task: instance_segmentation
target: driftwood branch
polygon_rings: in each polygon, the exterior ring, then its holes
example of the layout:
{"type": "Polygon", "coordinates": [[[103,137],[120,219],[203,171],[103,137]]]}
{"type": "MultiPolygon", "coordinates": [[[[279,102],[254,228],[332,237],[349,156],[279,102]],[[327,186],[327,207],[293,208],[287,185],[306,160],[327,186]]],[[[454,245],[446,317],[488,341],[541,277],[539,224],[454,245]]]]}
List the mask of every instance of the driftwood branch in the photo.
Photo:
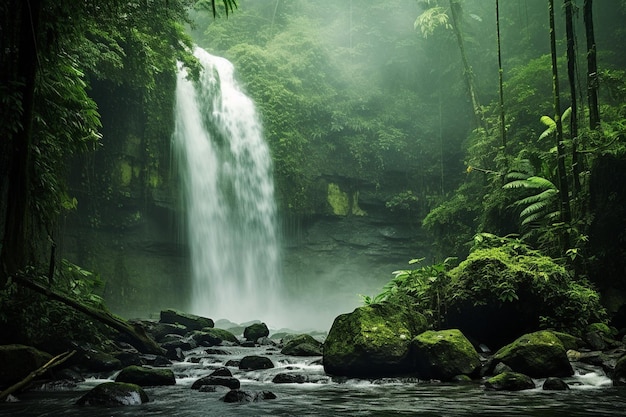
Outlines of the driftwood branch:
{"type": "Polygon", "coordinates": [[[37,292],[38,292],[53,300],[58,301],[71,307],[97,320],[122,333],[129,337],[131,344],[138,350],[143,353],[162,355],[164,351],[151,337],[147,335],[142,327],[138,325],[132,325],[122,318],[104,310],[94,308],[80,303],[64,295],[45,287],[38,283],[25,277],[17,275],[13,277],[15,282],[37,292]]]}
{"type": "Polygon", "coordinates": [[[43,374],[52,368],[63,363],[73,355],[77,352],[74,350],[72,351],[63,353],[53,358],[41,367],[36,370],[31,372],[28,376],[19,382],[11,386],[4,391],[0,393],[0,402],[4,402],[8,396],[14,393],[22,390],[30,384],[34,379],[43,374]]]}

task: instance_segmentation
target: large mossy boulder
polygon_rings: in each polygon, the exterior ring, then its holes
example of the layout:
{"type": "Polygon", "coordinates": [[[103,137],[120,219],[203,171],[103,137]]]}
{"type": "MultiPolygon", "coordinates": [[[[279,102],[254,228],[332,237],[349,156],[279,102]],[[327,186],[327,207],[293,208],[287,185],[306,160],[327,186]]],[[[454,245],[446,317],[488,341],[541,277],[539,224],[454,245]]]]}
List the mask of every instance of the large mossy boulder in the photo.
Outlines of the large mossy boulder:
{"type": "Polygon", "coordinates": [[[178,311],[173,309],[168,309],[160,312],[160,323],[177,324],[185,326],[187,331],[200,330],[204,328],[214,328],[214,322],[212,319],[187,313],[178,311]]]}
{"type": "Polygon", "coordinates": [[[134,384],[117,382],[107,382],[98,385],[84,395],[77,401],[77,405],[84,406],[102,406],[109,407],[120,406],[137,405],[148,402],[149,398],[143,389],[139,386],[134,384]]]}
{"type": "Polygon", "coordinates": [[[473,251],[466,260],[449,272],[450,283],[446,291],[447,311],[445,326],[459,329],[473,342],[487,345],[494,351],[523,334],[538,330],[543,323],[579,336],[584,332],[585,323],[604,322],[606,313],[600,303],[599,294],[583,282],[573,279],[563,266],[516,240],[484,236],[481,247],[473,251]]]}
{"type": "Polygon", "coordinates": [[[413,353],[417,375],[422,379],[433,379],[445,381],[450,381],[460,375],[475,376],[480,369],[481,365],[478,353],[466,337],[457,329],[436,331],[427,331],[413,338],[413,353]]]}
{"type": "Polygon", "coordinates": [[[406,312],[396,306],[385,304],[374,304],[357,308],[351,313],[341,315],[336,318],[323,345],[323,364],[326,372],[333,375],[364,377],[390,376],[406,374],[414,371],[413,361],[410,354],[412,337],[426,330],[427,326],[425,317],[419,313],[414,313],[408,318],[406,312]]]}
{"type": "Polygon", "coordinates": [[[114,381],[118,382],[134,384],[140,386],[157,386],[174,385],[176,384],[175,375],[171,369],[161,368],[150,368],[132,365],[122,369],[114,381]]]}
{"type": "Polygon", "coordinates": [[[213,328],[205,328],[200,331],[196,331],[192,332],[191,337],[194,340],[200,345],[207,346],[216,346],[224,344],[225,341],[227,345],[228,344],[239,345],[239,340],[232,333],[228,331],[223,329],[213,328]]]}
{"type": "Polygon", "coordinates": [[[7,386],[19,381],[24,378],[33,371],[39,368],[49,361],[53,357],[49,354],[41,351],[33,347],[17,344],[0,345],[0,386],[7,386]]]}
{"type": "Polygon", "coordinates": [[[269,336],[269,329],[265,323],[253,323],[245,328],[243,334],[244,338],[248,341],[255,342],[260,338],[269,336]]]}
{"type": "Polygon", "coordinates": [[[573,375],[573,370],[567,356],[566,351],[560,339],[549,331],[538,331],[521,336],[512,343],[503,347],[494,354],[494,362],[501,362],[510,367],[513,371],[525,374],[533,378],[556,377],[563,377],[573,375]]]}

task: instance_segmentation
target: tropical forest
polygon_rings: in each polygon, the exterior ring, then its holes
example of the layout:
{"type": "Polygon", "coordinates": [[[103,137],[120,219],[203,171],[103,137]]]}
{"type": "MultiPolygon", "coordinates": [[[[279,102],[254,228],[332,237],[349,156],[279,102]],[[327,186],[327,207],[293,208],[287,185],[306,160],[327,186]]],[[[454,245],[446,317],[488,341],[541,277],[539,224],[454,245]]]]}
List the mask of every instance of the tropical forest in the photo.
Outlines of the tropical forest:
{"type": "Polygon", "coordinates": [[[179,416],[335,415],[522,416],[621,416],[626,402],[626,0],[4,0],[0,12],[0,416],[128,416],[137,414],[179,416]]]}

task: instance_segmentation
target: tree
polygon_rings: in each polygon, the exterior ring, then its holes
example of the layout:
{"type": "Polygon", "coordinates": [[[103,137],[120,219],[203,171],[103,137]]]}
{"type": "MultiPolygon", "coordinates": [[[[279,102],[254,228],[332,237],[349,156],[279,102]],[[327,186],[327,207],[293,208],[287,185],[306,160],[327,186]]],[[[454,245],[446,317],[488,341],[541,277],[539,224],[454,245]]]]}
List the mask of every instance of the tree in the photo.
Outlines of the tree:
{"type": "Polygon", "coordinates": [[[589,125],[592,130],[597,130],[600,126],[600,117],[598,103],[598,72],[596,56],[597,50],[594,33],[593,12],[593,0],[584,0],[583,7],[583,15],[585,27],[587,51],[587,97],[589,109],[589,125]]]}

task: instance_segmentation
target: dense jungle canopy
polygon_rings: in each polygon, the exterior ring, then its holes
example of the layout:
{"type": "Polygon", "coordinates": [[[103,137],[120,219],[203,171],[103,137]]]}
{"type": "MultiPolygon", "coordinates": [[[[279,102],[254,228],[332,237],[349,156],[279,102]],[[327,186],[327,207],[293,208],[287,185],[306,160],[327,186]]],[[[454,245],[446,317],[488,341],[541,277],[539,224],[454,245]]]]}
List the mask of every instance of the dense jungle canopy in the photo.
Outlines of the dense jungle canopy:
{"type": "MultiPolygon", "coordinates": [[[[193,76],[200,69],[190,50],[194,43],[233,62],[238,77],[259,108],[272,156],[279,209],[287,235],[318,216],[359,217],[377,209],[398,220],[432,248],[427,262],[466,257],[475,241],[505,235],[554,259],[577,278],[598,287],[614,315],[626,301],[626,199],[623,186],[626,175],[626,31],[626,1],[468,0],[307,1],[247,0],[217,2],[184,0],[106,1],[7,0],[0,5],[1,92],[0,157],[1,271],[0,320],[9,321],[26,314],[31,338],[40,336],[47,324],[69,314],[51,310],[40,297],[35,303],[15,285],[14,276],[34,277],[88,304],[101,305],[98,279],[86,269],[67,260],[60,242],[68,218],[82,211],[90,229],[131,227],[144,212],[160,209],[175,213],[178,176],[170,155],[177,62],[183,62],[193,76]],[[373,199],[384,202],[383,206],[366,205],[373,199]],[[134,208],[120,215],[116,210],[123,206],[134,208]]],[[[112,267],[101,276],[123,273],[112,267]]]]}

